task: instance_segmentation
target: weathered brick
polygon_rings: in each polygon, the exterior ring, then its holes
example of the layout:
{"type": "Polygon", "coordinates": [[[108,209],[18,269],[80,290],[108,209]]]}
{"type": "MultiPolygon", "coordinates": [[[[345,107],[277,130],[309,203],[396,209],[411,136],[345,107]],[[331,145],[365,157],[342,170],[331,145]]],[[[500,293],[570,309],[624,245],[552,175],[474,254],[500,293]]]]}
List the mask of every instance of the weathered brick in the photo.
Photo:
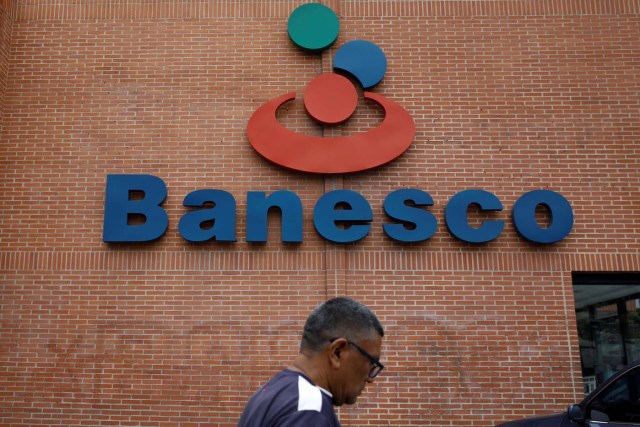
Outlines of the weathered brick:
{"type": "MultiPolygon", "coordinates": [[[[0,5],[0,425],[66,425],[234,426],[249,394],[297,353],[301,325],[310,310],[327,297],[349,294],[376,309],[387,329],[382,360],[389,367],[354,407],[339,409],[344,425],[397,426],[487,426],[509,418],[562,409],[579,399],[582,387],[571,281],[571,271],[639,271],[640,81],[640,8],[635,0],[489,1],[326,1],[341,17],[341,32],[336,46],[319,56],[299,52],[286,37],[286,20],[297,3],[277,1],[187,0],[58,2],[5,0],[0,5]],[[307,175],[279,168],[258,156],[245,138],[247,119],[258,106],[279,94],[302,91],[317,74],[331,70],[331,58],[340,43],[369,38],[384,49],[390,67],[376,91],[404,105],[416,122],[416,138],[406,154],[377,170],[337,177],[307,175]],[[168,185],[169,231],[159,241],[142,245],[106,245],[102,239],[105,178],[109,173],[149,173],[162,178],[168,185]],[[238,204],[238,243],[188,244],[176,232],[185,194],[200,188],[218,188],[232,193],[238,204]],[[531,245],[518,236],[510,220],[510,210],[520,194],[539,187],[561,192],[575,210],[575,228],[565,240],[550,246],[531,245]],[[324,241],[313,229],[312,209],[319,196],[337,187],[359,191],[375,211],[372,231],[362,242],[341,246],[324,241]],[[298,246],[279,243],[279,218],[270,218],[269,242],[260,246],[245,242],[246,191],[273,191],[281,189],[297,192],[304,205],[304,242],[298,246]],[[495,241],[479,246],[457,241],[446,231],[444,205],[457,191],[479,187],[496,193],[506,208],[491,217],[507,221],[504,233],[495,241]],[[429,241],[405,246],[384,236],[382,202],[389,192],[399,188],[419,188],[432,194],[439,229],[429,241]]],[[[279,121],[297,131],[317,135],[330,132],[347,135],[377,126],[383,114],[362,101],[352,121],[331,132],[309,121],[298,100],[279,111],[279,121]]],[[[471,210],[471,221],[478,224],[484,216],[471,210]]]]}

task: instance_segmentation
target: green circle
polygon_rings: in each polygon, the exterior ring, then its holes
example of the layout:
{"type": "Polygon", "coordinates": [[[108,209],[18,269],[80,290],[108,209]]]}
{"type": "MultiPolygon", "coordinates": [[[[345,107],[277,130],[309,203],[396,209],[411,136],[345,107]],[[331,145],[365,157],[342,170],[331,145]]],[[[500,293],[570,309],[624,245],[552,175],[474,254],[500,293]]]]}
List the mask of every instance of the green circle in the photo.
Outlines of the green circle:
{"type": "Polygon", "coordinates": [[[289,36],[294,43],[302,49],[314,52],[322,51],[334,43],[337,38],[339,31],[339,21],[335,12],[328,7],[318,3],[309,3],[300,6],[293,11],[288,20],[288,32],[289,36]]]}

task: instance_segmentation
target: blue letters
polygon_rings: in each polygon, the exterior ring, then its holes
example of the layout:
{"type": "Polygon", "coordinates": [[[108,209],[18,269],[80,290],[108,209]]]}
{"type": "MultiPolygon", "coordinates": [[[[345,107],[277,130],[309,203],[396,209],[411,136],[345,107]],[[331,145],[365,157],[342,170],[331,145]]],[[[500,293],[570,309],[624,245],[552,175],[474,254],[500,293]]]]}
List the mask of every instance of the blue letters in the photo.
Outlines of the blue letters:
{"type": "Polygon", "coordinates": [[[104,217],[103,240],[107,242],[145,242],[159,238],[164,234],[168,226],[168,217],[161,205],[166,198],[167,190],[163,181],[159,178],[149,175],[108,175],[107,178],[104,217]],[[144,218],[144,224],[130,224],[130,219],[136,215],[144,218]],[[136,192],[145,195],[140,199],[131,199],[136,192]]]}
{"type": "Polygon", "coordinates": [[[281,190],[273,193],[270,196],[266,197],[264,192],[249,191],[247,197],[247,215],[246,230],[247,234],[246,239],[249,242],[267,242],[267,218],[269,209],[273,207],[279,208],[282,214],[281,225],[283,242],[302,242],[302,205],[298,196],[294,193],[290,191],[281,190]]]}
{"type": "Polygon", "coordinates": [[[183,205],[187,207],[203,207],[208,203],[212,203],[214,207],[192,211],[184,214],[180,220],[178,226],[180,234],[187,240],[193,242],[200,242],[210,240],[215,238],[218,241],[223,241],[232,242],[236,241],[235,231],[236,223],[236,202],[232,195],[227,192],[220,190],[197,190],[188,194],[183,201],[183,205]],[[213,220],[213,225],[207,229],[202,227],[203,223],[209,222],[213,220]]]}
{"type": "Polygon", "coordinates": [[[314,209],[314,224],[316,229],[319,234],[330,241],[344,243],[354,242],[363,238],[367,235],[370,229],[370,224],[356,224],[363,222],[370,222],[373,218],[372,210],[368,202],[359,194],[350,190],[334,190],[324,195],[318,200],[314,209]],[[339,205],[344,205],[345,209],[336,209],[339,205]],[[339,222],[343,224],[344,228],[337,226],[339,222]]]}
{"type": "Polygon", "coordinates": [[[484,221],[481,226],[477,228],[471,227],[468,223],[467,213],[468,209],[471,205],[477,205],[481,211],[499,211],[503,208],[499,199],[491,193],[483,190],[464,190],[453,196],[448,203],[445,209],[445,221],[451,234],[463,241],[473,243],[482,243],[490,241],[496,238],[502,231],[504,227],[504,221],[500,220],[490,221],[484,221]]]}
{"type": "Polygon", "coordinates": [[[557,193],[549,190],[535,190],[526,193],[519,198],[514,205],[513,210],[513,222],[516,229],[523,237],[533,242],[540,243],[553,243],[563,239],[569,234],[573,226],[573,212],[570,204],[564,197],[557,193]],[[536,209],[538,205],[544,205],[550,211],[551,221],[549,227],[545,228],[540,227],[536,220],[536,209]]]}
{"type": "MultiPolygon", "coordinates": [[[[168,229],[168,216],[162,205],[167,195],[167,188],[162,179],[151,175],[123,175],[107,175],[104,213],[103,238],[104,242],[147,242],[161,237],[168,229]]],[[[524,194],[514,204],[512,214],[514,228],[524,238],[535,243],[547,244],[557,242],[568,236],[573,226],[574,217],[571,205],[561,194],[548,190],[534,190],[524,194]],[[538,224],[535,213],[539,205],[547,208],[551,219],[547,227],[538,224]]],[[[229,192],[213,189],[191,191],[184,199],[183,206],[195,208],[183,214],[178,225],[178,231],[185,240],[192,242],[216,241],[236,242],[236,201],[229,192]]],[[[368,201],[359,193],[349,190],[334,190],[323,195],[317,200],[313,213],[313,220],[316,231],[323,238],[336,243],[352,243],[364,238],[370,232],[373,213],[368,201]]],[[[392,240],[409,243],[429,240],[437,231],[437,221],[434,215],[425,208],[435,205],[432,197],[426,192],[416,189],[401,189],[390,192],[383,202],[383,210],[393,222],[382,224],[383,232],[392,240]]],[[[281,242],[300,243],[303,239],[303,208],[300,198],[292,191],[280,190],[269,194],[259,191],[247,191],[246,242],[266,242],[268,238],[268,216],[273,207],[281,212],[281,242]]],[[[451,235],[467,243],[486,243],[496,238],[503,232],[505,221],[497,219],[485,220],[477,227],[469,224],[468,211],[471,206],[477,206],[481,212],[501,211],[503,207],[499,199],[487,190],[463,190],[451,198],[445,208],[445,223],[451,235]]]]}
{"type": "Polygon", "coordinates": [[[383,230],[388,236],[395,240],[403,242],[417,242],[427,240],[433,236],[437,227],[437,222],[435,217],[431,213],[419,208],[422,206],[432,206],[434,203],[432,198],[428,193],[415,189],[403,189],[391,192],[386,198],[384,202],[383,207],[388,216],[396,220],[403,222],[402,224],[383,224],[383,230]],[[412,202],[413,206],[407,205],[407,202],[412,202]]]}

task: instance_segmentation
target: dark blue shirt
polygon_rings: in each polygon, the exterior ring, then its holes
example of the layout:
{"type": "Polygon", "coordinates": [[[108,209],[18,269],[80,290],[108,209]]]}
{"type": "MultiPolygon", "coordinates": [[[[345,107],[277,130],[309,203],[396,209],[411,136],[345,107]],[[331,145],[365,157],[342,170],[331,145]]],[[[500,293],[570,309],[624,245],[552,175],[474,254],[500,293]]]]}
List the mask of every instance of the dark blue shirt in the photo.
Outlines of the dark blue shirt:
{"type": "Polygon", "coordinates": [[[257,391],[248,402],[240,419],[237,427],[341,427],[334,410],[331,396],[328,392],[316,386],[306,377],[300,373],[285,369],[277,374],[257,391]]]}

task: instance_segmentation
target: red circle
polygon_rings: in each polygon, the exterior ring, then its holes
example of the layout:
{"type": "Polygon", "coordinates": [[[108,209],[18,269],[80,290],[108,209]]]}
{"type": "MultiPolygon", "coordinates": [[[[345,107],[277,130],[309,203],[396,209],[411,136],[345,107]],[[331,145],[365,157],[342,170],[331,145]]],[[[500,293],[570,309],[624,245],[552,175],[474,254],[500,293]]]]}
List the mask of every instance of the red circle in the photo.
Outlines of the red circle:
{"type": "Polygon", "coordinates": [[[337,74],[322,74],[309,83],[304,93],[304,104],[309,115],[322,124],[333,125],[341,123],[345,121],[352,115],[356,108],[358,100],[358,94],[353,84],[346,78],[337,74]]]}

